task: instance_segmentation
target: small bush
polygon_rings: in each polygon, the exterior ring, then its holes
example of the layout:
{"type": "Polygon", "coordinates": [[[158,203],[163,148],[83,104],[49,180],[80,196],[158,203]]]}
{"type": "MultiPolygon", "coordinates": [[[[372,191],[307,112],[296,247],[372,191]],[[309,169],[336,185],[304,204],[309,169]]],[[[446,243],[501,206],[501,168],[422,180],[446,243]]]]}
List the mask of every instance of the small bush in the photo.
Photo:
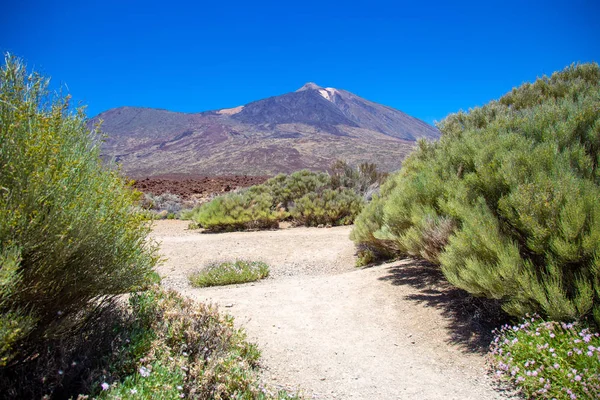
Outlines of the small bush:
{"type": "Polygon", "coordinates": [[[576,323],[546,322],[540,319],[530,318],[515,326],[505,325],[498,331],[490,349],[496,375],[512,383],[529,398],[566,399],[600,399],[600,335],[576,323]]]}
{"type": "Polygon", "coordinates": [[[240,260],[233,262],[227,262],[210,265],[199,272],[189,277],[190,281],[194,287],[205,287],[244,283],[256,281],[264,278],[269,275],[269,269],[268,265],[262,262],[251,262],[240,260]]]}
{"type": "Polygon", "coordinates": [[[344,188],[352,189],[366,200],[369,201],[376,192],[380,185],[384,182],[387,177],[387,173],[383,173],[377,170],[377,165],[370,163],[363,163],[354,168],[346,162],[342,160],[338,160],[331,166],[331,188],[335,189],[344,188]]]}
{"type": "Polygon", "coordinates": [[[297,200],[290,210],[290,214],[295,222],[300,225],[310,226],[327,225],[350,225],[363,207],[363,200],[353,191],[349,189],[336,190],[326,189],[320,193],[310,193],[297,200]]]}
{"type": "Polygon", "coordinates": [[[301,170],[288,175],[280,174],[275,177],[268,180],[263,184],[250,187],[247,191],[255,196],[267,193],[272,197],[272,208],[278,208],[289,209],[292,204],[298,199],[310,193],[315,193],[330,186],[330,179],[328,175],[324,173],[318,173],[305,170],[301,170]]]}
{"type": "Polygon", "coordinates": [[[256,194],[250,192],[246,192],[241,194],[230,194],[218,197],[210,202],[202,205],[192,219],[200,226],[210,232],[216,232],[259,229],[270,229],[278,227],[279,220],[284,218],[286,214],[284,211],[272,209],[273,199],[268,193],[256,194]]]}
{"type": "Polygon", "coordinates": [[[157,212],[165,211],[169,214],[175,214],[182,210],[183,206],[183,201],[178,195],[167,192],[159,195],[154,195],[150,193],[144,193],[141,202],[141,207],[145,209],[150,210],[157,212]]]}

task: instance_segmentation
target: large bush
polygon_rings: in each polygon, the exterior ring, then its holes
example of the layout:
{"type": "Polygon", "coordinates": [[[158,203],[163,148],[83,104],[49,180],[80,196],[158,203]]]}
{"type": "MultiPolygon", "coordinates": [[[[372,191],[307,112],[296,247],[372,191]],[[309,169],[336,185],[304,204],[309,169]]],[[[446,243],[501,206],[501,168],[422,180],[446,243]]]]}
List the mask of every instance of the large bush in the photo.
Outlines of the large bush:
{"type": "Polygon", "coordinates": [[[439,264],[449,281],[475,295],[501,300],[509,313],[520,316],[530,312],[539,312],[553,319],[563,320],[594,315],[600,324],[600,174],[598,168],[600,160],[600,69],[596,63],[568,67],[562,71],[522,86],[486,106],[451,115],[438,125],[444,136],[436,143],[422,142],[391,180],[390,188],[374,206],[366,209],[374,218],[358,218],[354,238],[360,245],[377,250],[382,247],[394,254],[419,256],[439,264]]]}
{"type": "Polygon", "coordinates": [[[99,160],[100,140],[96,133],[87,129],[83,110],[72,111],[68,104],[68,99],[49,96],[47,88],[49,81],[36,74],[28,75],[22,62],[8,55],[0,75],[0,367],[16,359],[17,352],[24,356],[39,341],[67,334],[90,318],[90,312],[99,310],[115,296],[146,284],[157,260],[155,246],[145,239],[151,227],[132,212],[136,194],[125,186],[117,171],[105,169],[99,160]]]}

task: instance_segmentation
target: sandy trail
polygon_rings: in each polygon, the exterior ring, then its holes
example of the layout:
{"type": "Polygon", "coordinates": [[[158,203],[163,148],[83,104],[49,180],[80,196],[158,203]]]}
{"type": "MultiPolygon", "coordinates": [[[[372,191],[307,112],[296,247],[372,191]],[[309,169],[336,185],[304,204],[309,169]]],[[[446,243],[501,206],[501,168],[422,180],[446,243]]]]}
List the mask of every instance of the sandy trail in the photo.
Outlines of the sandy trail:
{"type": "Polygon", "coordinates": [[[480,338],[472,322],[457,314],[456,291],[448,287],[430,267],[408,260],[365,269],[354,268],[354,245],[348,238],[350,227],[326,228],[297,228],[263,232],[207,234],[186,230],[187,223],[179,221],[157,221],[153,235],[161,244],[161,251],[167,260],[159,269],[164,285],[200,301],[216,303],[224,311],[235,317],[236,323],[246,329],[250,340],[258,344],[263,354],[264,377],[272,384],[293,389],[299,388],[308,397],[331,399],[496,399],[507,397],[493,389],[488,377],[480,338]],[[187,276],[211,261],[236,259],[265,260],[271,267],[271,278],[255,283],[213,288],[194,289],[187,284],[187,276]]]}

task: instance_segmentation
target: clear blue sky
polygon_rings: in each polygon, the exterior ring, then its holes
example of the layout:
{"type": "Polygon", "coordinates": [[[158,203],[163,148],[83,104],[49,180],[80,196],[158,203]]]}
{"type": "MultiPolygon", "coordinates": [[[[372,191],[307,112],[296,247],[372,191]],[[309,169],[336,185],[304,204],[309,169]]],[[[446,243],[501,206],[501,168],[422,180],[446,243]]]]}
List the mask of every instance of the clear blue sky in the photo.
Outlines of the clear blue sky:
{"type": "Polygon", "coordinates": [[[563,68],[573,62],[600,61],[600,2],[594,0],[470,2],[390,1],[259,1],[92,1],[6,0],[0,14],[0,52],[8,51],[24,59],[30,67],[52,77],[54,83],[66,84],[74,99],[88,105],[88,116],[119,106],[142,106],[192,112],[230,107],[295,90],[308,81],[348,90],[363,97],[401,110],[431,123],[452,112],[484,104],[526,81],[563,68]]]}

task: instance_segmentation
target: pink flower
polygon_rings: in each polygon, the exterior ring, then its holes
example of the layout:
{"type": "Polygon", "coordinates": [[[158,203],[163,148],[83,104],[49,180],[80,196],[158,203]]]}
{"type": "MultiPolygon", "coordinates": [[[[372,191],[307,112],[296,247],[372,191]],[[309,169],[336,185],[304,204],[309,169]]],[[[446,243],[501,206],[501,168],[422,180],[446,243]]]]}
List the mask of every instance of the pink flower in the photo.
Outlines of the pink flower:
{"type": "Polygon", "coordinates": [[[108,390],[110,386],[107,382],[103,382],[101,385],[102,390],[104,391],[108,390]]]}

